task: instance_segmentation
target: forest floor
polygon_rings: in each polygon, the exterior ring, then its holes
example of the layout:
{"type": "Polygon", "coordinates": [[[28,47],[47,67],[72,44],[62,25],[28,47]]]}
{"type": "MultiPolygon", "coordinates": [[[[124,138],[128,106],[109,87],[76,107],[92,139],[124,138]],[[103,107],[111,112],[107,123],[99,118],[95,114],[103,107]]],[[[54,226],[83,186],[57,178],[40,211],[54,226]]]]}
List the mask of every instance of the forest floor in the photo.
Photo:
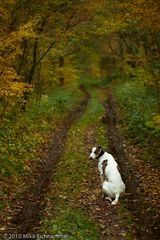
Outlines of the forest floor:
{"type": "MultiPolygon", "coordinates": [[[[159,181],[159,172],[154,167],[149,165],[138,158],[136,152],[141,151],[134,146],[131,146],[123,140],[119,123],[119,112],[112,94],[98,89],[97,93],[99,105],[94,104],[98,100],[87,94],[84,100],[74,109],[72,109],[57,131],[48,137],[48,142],[46,146],[40,153],[40,157],[33,169],[33,174],[25,180],[24,189],[23,193],[14,200],[12,211],[6,212],[6,217],[3,228],[2,239],[36,239],[33,235],[27,236],[21,234],[32,233],[59,234],[61,228],[68,224],[60,233],[67,234],[67,238],[73,240],[83,239],[119,240],[154,240],[159,239],[160,206],[158,197],[160,192],[159,181]],[[126,192],[121,196],[118,205],[112,206],[109,201],[101,199],[100,179],[97,168],[97,163],[88,160],[89,150],[96,144],[101,145],[116,158],[121,170],[122,177],[126,185],[126,192]],[[78,211],[85,213],[85,219],[87,217],[93,220],[98,236],[91,237],[92,227],[87,228],[75,217],[75,213],[81,215],[78,211]],[[73,218],[64,221],[63,215],[67,216],[67,210],[73,218]],[[80,232],[83,227],[85,227],[84,233],[80,232]],[[77,220],[78,222],[77,226],[74,225],[77,220]],[[72,220],[75,222],[71,225],[72,220]]],[[[64,239],[63,235],[58,238],[64,239]]]]}

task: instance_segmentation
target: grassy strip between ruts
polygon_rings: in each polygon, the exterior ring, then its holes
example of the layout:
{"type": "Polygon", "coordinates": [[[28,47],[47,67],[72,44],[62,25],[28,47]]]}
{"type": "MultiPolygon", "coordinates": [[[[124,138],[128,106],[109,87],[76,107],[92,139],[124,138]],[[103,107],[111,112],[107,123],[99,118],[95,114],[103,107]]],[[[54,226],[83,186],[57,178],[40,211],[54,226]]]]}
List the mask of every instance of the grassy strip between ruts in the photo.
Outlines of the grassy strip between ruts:
{"type": "MultiPolygon", "coordinates": [[[[95,240],[100,239],[98,235],[94,221],[90,219],[86,212],[81,209],[79,200],[82,195],[85,194],[84,184],[87,180],[92,164],[88,159],[88,154],[89,152],[86,145],[86,137],[91,135],[95,137],[97,144],[100,144],[106,147],[105,130],[103,125],[101,122],[101,118],[104,112],[104,109],[101,103],[97,94],[93,93],[90,100],[86,111],[76,124],[73,126],[69,132],[67,140],[64,154],[57,166],[56,172],[54,176],[53,183],[49,194],[48,205],[45,212],[47,217],[43,220],[44,224],[41,230],[53,235],[67,235],[69,240],[88,240],[95,240]]],[[[96,141],[92,138],[91,143],[96,141]]]]}

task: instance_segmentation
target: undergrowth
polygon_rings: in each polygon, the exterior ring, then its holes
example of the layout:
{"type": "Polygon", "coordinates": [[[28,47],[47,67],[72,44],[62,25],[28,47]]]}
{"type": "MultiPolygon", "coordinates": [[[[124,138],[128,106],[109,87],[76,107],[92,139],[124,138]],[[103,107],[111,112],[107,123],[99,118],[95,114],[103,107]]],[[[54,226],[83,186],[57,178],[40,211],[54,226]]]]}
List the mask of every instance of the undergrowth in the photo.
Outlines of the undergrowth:
{"type": "Polygon", "coordinates": [[[160,149],[159,143],[160,133],[160,116],[158,112],[158,98],[156,94],[150,89],[146,87],[142,84],[135,82],[125,82],[118,85],[115,89],[116,95],[118,100],[118,104],[120,105],[122,112],[121,117],[122,115],[123,127],[125,136],[130,138],[134,144],[138,144],[145,149],[144,154],[145,159],[155,165],[159,165],[160,164],[158,160],[159,159],[160,151],[157,149],[160,149]],[[152,160],[154,155],[154,161],[152,160]]]}

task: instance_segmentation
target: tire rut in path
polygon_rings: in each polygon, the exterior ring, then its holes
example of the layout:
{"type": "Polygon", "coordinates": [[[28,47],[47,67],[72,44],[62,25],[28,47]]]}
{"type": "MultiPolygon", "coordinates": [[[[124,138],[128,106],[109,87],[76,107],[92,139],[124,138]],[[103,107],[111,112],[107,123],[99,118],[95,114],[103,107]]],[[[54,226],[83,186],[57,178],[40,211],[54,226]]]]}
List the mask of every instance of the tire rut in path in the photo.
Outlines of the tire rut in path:
{"type": "Polygon", "coordinates": [[[151,214],[145,212],[147,207],[144,202],[143,193],[137,190],[137,186],[133,179],[135,174],[133,169],[130,166],[128,159],[128,157],[125,152],[123,146],[123,140],[117,126],[118,120],[117,122],[116,106],[115,102],[111,94],[110,94],[108,99],[107,106],[107,113],[105,119],[104,119],[107,123],[107,134],[109,146],[111,153],[116,156],[117,160],[117,161],[120,165],[122,176],[125,182],[127,189],[125,190],[129,192],[128,197],[128,202],[129,204],[128,208],[133,215],[136,221],[136,226],[138,226],[137,231],[138,235],[139,235],[138,239],[143,240],[155,240],[159,239],[159,234],[157,230],[153,224],[153,217],[155,217],[151,214]]]}
{"type": "Polygon", "coordinates": [[[71,110],[58,129],[53,135],[52,139],[49,142],[49,150],[47,155],[43,157],[38,161],[36,170],[33,174],[29,180],[29,185],[23,194],[22,199],[15,203],[15,212],[12,218],[8,227],[7,232],[16,233],[28,233],[35,230],[39,225],[41,218],[41,213],[45,206],[45,197],[49,187],[50,183],[51,177],[54,171],[56,163],[60,157],[63,151],[65,142],[67,135],[68,131],[76,119],[78,119],[85,110],[89,99],[90,98],[89,94],[85,93],[86,94],[85,98],[76,108],[71,110]],[[17,206],[18,204],[18,210],[17,206]]]}

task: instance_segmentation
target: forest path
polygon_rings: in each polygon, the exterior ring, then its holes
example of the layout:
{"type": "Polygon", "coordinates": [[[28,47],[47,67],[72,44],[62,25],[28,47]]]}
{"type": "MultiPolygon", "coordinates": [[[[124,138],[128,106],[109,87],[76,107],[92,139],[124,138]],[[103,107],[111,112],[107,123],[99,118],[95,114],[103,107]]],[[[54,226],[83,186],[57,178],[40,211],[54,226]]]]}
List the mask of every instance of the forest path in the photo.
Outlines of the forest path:
{"type": "MultiPolygon", "coordinates": [[[[106,138],[108,142],[108,151],[113,155],[118,163],[122,177],[126,185],[126,191],[120,198],[119,203],[115,206],[111,206],[110,203],[101,199],[101,192],[97,187],[99,183],[97,167],[97,162],[92,171],[92,177],[89,183],[87,202],[85,195],[84,199],[84,203],[86,206],[87,210],[90,214],[97,222],[102,235],[103,240],[111,239],[116,240],[121,239],[154,240],[158,240],[160,231],[160,219],[159,196],[160,191],[159,184],[159,177],[158,170],[148,164],[142,160],[138,159],[138,157],[133,146],[132,149],[127,148],[128,143],[124,142],[119,124],[119,117],[118,108],[113,96],[109,91],[108,95],[108,99],[105,105],[105,115],[102,119],[106,129],[106,138]],[[94,196],[93,200],[90,196],[94,196]]],[[[89,135],[88,142],[89,143],[93,137],[89,135]]]]}
{"type": "Polygon", "coordinates": [[[86,108],[90,94],[86,93],[85,99],[81,102],[73,109],[71,109],[67,116],[57,130],[53,134],[50,138],[47,148],[41,158],[37,162],[34,173],[28,180],[28,186],[27,188],[20,198],[15,201],[12,211],[14,214],[14,216],[10,216],[11,220],[7,228],[7,233],[20,233],[18,234],[25,233],[31,233],[33,228],[35,229],[39,224],[41,219],[42,210],[44,209],[45,205],[45,197],[47,193],[50,183],[52,175],[55,169],[55,165],[61,156],[64,148],[64,144],[66,139],[68,130],[70,129],[72,125],[82,114],[86,108]]]}
{"type": "MultiPolygon", "coordinates": [[[[88,105],[89,95],[87,94],[85,99],[81,102],[79,106],[69,112],[68,115],[56,133],[50,138],[47,151],[45,151],[45,155],[39,161],[35,172],[29,180],[29,186],[23,195],[24,197],[16,202],[15,207],[14,215],[11,220],[7,230],[8,233],[27,233],[49,231],[43,225],[43,221],[48,213],[50,223],[55,222],[55,214],[57,210],[53,210],[56,202],[48,200],[48,188],[50,192],[51,198],[56,197],[59,203],[70,205],[74,209],[81,209],[89,215],[96,223],[99,235],[101,240],[154,240],[159,239],[159,228],[158,223],[159,219],[155,213],[151,211],[148,205],[145,201],[146,197],[140,190],[139,182],[134,181],[135,175],[135,169],[128,160],[129,156],[125,151],[122,137],[118,128],[117,110],[115,102],[111,94],[109,95],[107,103],[105,103],[105,116],[100,113],[99,117],[94,121],[90,120],[87,127],[74,127],[81,118],[84,118],[85,113],[88,111],[87,117],[92,114],[87,110],[88,105]],[[118,204],[114,206],[108,201],[101,198],[100,178],[97,168],[97,162],[92,162],[87,176],[81,176],[82,181],[80,186],[80,190],[78,194],[73,193],[76,189],[76,182],[69,183],[69,189],[68,196],[65,196],[63,191],[66,186],[62,178],[62,184],[57,184],[53,174],[56,171],[60,171],[56,166],[55,170],[56,162],[60,163],[60,170],[66,165],[63,161],[63,154],[67,159],[66,148],[66,142],[70,137],[71,145],[69,151],[76,153],[72,167],[78,168],[77,162],[82,161],[81,156],[83,152],[84,158],[84,168],[87,163],[88,149],[99,143],[101,137],[107,140],[109,148],[107,151],[111,152],[116,159],[120,167],[122,176],[126,185],[126,193],[121,196],[118,204]],[[100,130],[103,124],[103,131],[100,130]]],[[[78,240],[78,238],[73,238],[69,233],[70,239],[78,240]]],[[[72,171],[69,165],[69,170],[66,167],[66,171],[72,171]]],[[[93,112],[98,110],[97,105],[93,112]]],[[[72,230],[68,228],[68,233],[72,230]]],[[[98,94],[100,95],[100,89],[98,94]]]]}
{"type": "Polygon", "coordinates": [[[70,130],[67,139],[64,154],[58,164],[56,172],[53,179],[49,194],[47,197],[47,206],[44,214],[42,215],[47,216],[43,220],[43,226],[39,229],[43,235],[44,230],[50,234],[63,233],[68,235],[71,240],[87,239],[92,240],[98,239],[105,240],[125,240],[130,239],[135,240],[139,240],[137,231],[134,225],[131,223],[132,217],[126,208],[125,204],[125,194],[121,196],[118,204],[114,206],[108,201],[103,199],[102,198],[99,173],[97,167],[97,161],[88,160],[90,149],[94,146],[100,144],[107,150],[106,123],[102,124],[102,119],[105,119],[106,112],[105,109],[99,111],[102,105],[96,105],[101,97],[100,103],[102,104],[106,101],[107,93],[100,90],[95,90],[98,94],[98,98],[93,101],[90,101],[86,110],[81,118],[77,121],[75,123],[70,130]],[[98,238],[92,237],[91,236],[93,229],[86,227],[84,235],[81,233],[81,229],[86,225],[75,217],[80,209],[89,219],[93,219],[96,224],[98,234],[98,238]],[[71,222],[73,218],[76,222],[71,222]]]}

